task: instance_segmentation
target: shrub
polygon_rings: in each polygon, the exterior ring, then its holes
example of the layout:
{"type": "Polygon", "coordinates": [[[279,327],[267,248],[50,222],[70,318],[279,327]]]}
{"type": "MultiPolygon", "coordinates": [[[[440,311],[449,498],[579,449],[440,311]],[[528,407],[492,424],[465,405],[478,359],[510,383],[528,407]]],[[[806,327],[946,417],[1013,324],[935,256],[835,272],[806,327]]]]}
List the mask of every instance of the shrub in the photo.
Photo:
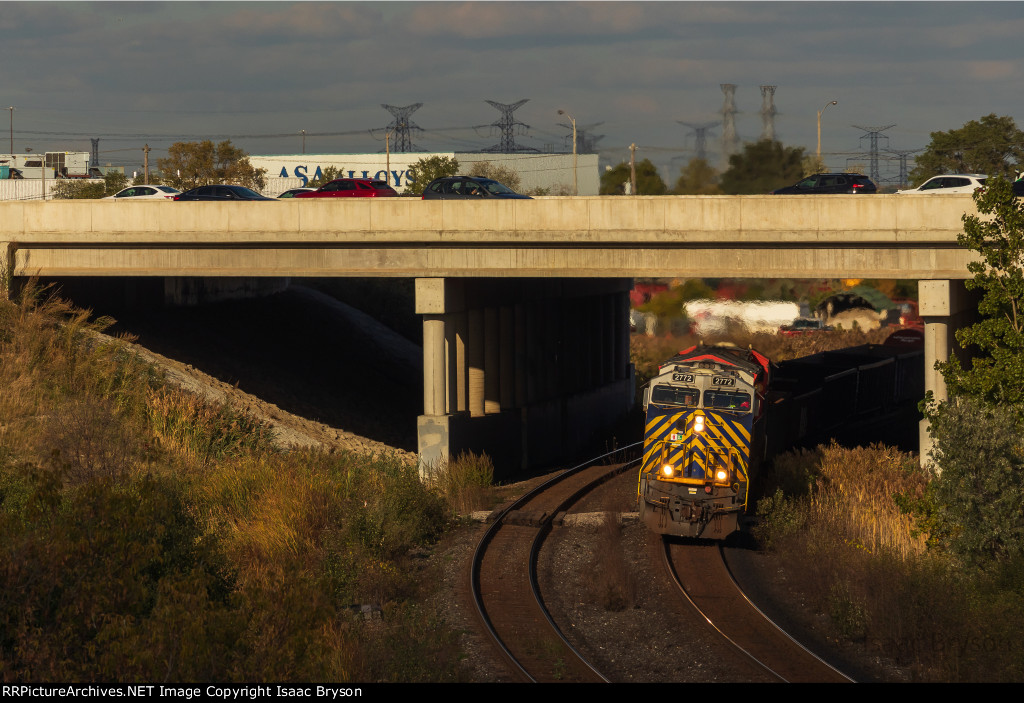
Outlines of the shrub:
{"type": "Polygon", "coordinates": [[[474,510],[487,508],[493,499],[492,489],[494,469],[492,461],[486,454],[478,455],[471,453],[463,453],[453,460],[428,468],[427,483],[442,496],[451,511],[457,515],[465,515],[474,510]]]}
{"type": "Polygon", "coordinates": [[[995,406],[961,396],[932,409],[929,418],[934,445],[932,455],[936,473],[932,483],[934,506],[933,525],[939,539],[949,545],[953,552],[966,562],[980,564],[990,561],[1006,561],[1024,556],[1024,444],[1021,439],[1024,426],[1019,408],[995,406]]]}

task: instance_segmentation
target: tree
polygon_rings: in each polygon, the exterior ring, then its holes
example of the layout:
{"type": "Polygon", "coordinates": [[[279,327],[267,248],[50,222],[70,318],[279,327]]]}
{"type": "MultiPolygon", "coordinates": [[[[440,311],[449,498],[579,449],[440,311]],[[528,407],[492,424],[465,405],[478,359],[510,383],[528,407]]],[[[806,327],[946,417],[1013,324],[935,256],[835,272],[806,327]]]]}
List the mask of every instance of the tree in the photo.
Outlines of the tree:
{"type": "Polygon", "coordinates": [[[102,183],[68,179],[62,179],[58,181],[53,191],[53,198],[58,199],[99,199],[116,193],[128,186],[128,178],[122,172],[110,171],[104,175],[102,183]]]}
{"type": "Polygon", "coordinates": [[[959,245],[978,253],[980,260],[968,263],[968,269],[975,277],[966,281],[967,289],[983,291],[978,308],[982,320],[956,332],[956,338],[962,348],[974,347],[982,353],[971,360],[970,369],[964,369],[956,357],[937,365],[945,380],[950,394],[971,396],[995,404],[1024,406],[1024,205],[1013,195],[1011,183],[1000,177],[988,179],[985,189],[976,190],[974,198],[978,212],[989,217],[983,219],[977,215],[963,215],[964,232],[957,237],[959,245]]]}
{"type": "Polygon", "coordinates": [[[482,161],[474,164],[470,171],[470,175],[479,177],[488,178],[498,181],[512,190],[518,192],[521,187],[521,179],[518,173],[510,167],[498,164],[491,161],[482,161]]]}
{"type": "Polygon", "coordinates": [[[967,562],[981,565],[988,561],[1004,561],[1024,555],[1024,447],[1021,442],[1024,426],[1019,407],[995,405],[967,397],[953,397],[929,412],[930,432],[934,439],[931,457],[941,471],[930,483],[927,497],[918,507],[933,544],[945,546],[967,562]]]}
{"type": "Polygon", "coordinates": [[[726,194],[762,194],[796,182],[802,177],[804,152],[803,147],[784,147],[779,141],[761,140],[755,143],[746,144],[742,152],[729,156],[729,168],[722,174],[720,185],[722,192],[726,194]]]}
{"type": "Polygon", "coordinates": [[[934,542],[946,545],[967,562],[1002,561],[1024,556],[1024,447],[1020,440],[1024,427],[1024,206],[1014,196],[1010,182],[997,176],[973,195],[979,215],[963,215],[964,229],[957,242],[980,256],[967,267],[974,277],[966,282],[967,288],[983,291],[978,308],[982,320],[955,333],[960,346],[979,351],[966,370],[955,356],[935,365],[945,379],[951,400],[935,405],[929,397],[925,408],[934,442],[931,457],[939,471],[929,488],[931,503],[924,515],[934,542]]]}
{"type": "Polygon", "coordinates": [[[186,190],[211,183],[228,183],[260,190],[266,186],[266,169],[258,169],[252,166],[245,151],[232,145],[229,139],[216,145],[210,140],[199,142],[176,142],[168,149],[168,157],[158,160],[158,167],[165,183],[182,190],[186,190]]]}
{"type": "Polygon", "coordinates": [[[1024,132],[1017,128],[1012,117],[997,117],[994,113],[983,117],[979,121],[971,120],[955,131],[931,133],[931,140],[924,153],[915,158],[916,167],[909,174],[912,185],[918,186],[930,177],[944,173],[982,173],[990,176],[1003,175],[1011,178],[1024,161],[1024,132]]]}
{"type": "Polygon", "coordinates": [[[693,158],[681,171],[680,176],[672,190],[673,194],[690,195],[711,195],[722,193],[718,184],[719,176],[717,171],[709,165],[705,159],[693,158]]]}
{"type": "MultiPolygon", "coordinates": [[[[636,195],[664,195],[667,191],[667,187],[657,171],[657,167],[647,158],[635,164],[636,174],[636,195]]],[[[631,179],[631,172],[629,163],[624,162],[606,171],[600,176],[600,195],[623,195],[626,191],[626,185],[631,179]]]]}
{"type": "Polygon", "coordinates": [[[306,187],[315,188],[321,187],[331,181],[340,177],[341,171],[337,168],[333,166],[327,166],[321,173],[320,177],[308,180],[306,187]]]}
{"type": "Polygon", "coordinates": [[[406,192],[415,195],[422,195],[424,188],[435,179],[457,175],[459,170],[459,164],[456,158],[443,156],[433,156],[420,159],[409,167],[408,176],[411,181],[406,188],[406,192]]]}

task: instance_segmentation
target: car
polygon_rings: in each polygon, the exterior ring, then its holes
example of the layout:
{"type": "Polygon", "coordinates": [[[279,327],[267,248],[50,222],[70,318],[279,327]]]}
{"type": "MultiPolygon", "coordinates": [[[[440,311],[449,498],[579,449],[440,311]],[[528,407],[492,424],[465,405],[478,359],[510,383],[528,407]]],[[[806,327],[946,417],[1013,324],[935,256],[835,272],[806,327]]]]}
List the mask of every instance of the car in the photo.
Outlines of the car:
{"type": "Polygon", "coordinates": [[[945,174],[932,177],[916,188],[897,190],[896,194],[953,194],[962,193],[971,194],[976,190],[985,186],[987,176],[983,174],[945,174]]]}
{"type": "Polygon", "coordinates": [[[174,196],[174,201],[217,201],[221,202],[244,201],[274,201],[275,199],[264,196],[246,187],[226,184],[217,184],[197,187],[174,196]]]}
{"type": "Polygon", "coordinates": [[[308,187],[297,187],[285,191],[277,196],[278,199],[288,199],[293,198],[300,193],[307,192],[311,192],[316,190],[316,188],[308,187]]]}
{"type": "Polygon", "coordinates": [[[349,197],[397,197],[398,193],[387,182],[378,179],[364,178],[339,178],[331,181],[316,189],[295,195],[296,198],[349,197]]]}
{"type": "Polygon", "coordinates": [[[856,173],[819,173],[807,177],[793,185],[773,190],[770,194],[780,195],[797,194],[872,194],[877,193],[877,185],[866,176],[856,173]]]}
{"type": "Polygon", "coordinates": [[[896,306],[899,316],[897,321],[900,326],[924,329],[924,322],[919,313],[918,303],[914,300],[902,299],[892,301],[896,306]]]}
{"type": "Polygon", "coordinates": [[[489,178],[470,176],[441,177],[432,181],[424,188],[422,199],[465,199],[486,198],[509,199],[533,199],[529,196],[516,193],[499,182],[489,178]]]}
{"type": "Polygon", "coordinates": [[[1012,184],[1012,190],[1015,196],[1024,197],[1024,173],[1020,173],[1012,184]]]}
{"type": "Polygon", "coordinates": [[[130,201],[153,200],[164,201],[173,199],[175,195],[181,192],[177,189],[169,186],[161,185],[137,185],[122,189],[113,195],[106,197],[102,199],[113,199],[121,201],[130,201]]]}
{"type": "Polygon", "coordinates": [[[779,334],[786,336],[801,336],[823,331],[829,331],[833,330],[833,326],[825,325],[822,320],[815,318],[796,318],[792,323],[779,327],[779,334]]]}

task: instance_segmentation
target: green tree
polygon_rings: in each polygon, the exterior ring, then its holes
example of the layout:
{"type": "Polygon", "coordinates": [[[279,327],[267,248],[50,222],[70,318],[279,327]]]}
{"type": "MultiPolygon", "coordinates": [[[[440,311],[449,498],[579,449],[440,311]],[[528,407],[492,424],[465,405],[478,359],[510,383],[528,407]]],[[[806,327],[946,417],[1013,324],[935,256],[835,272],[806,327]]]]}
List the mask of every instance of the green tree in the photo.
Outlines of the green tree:
{"type": "Polygon", "coordinates": [[[946,547],[966,561],[981,564],[1024,556],[1024,446],[1021,441],[1024,425],[1020,407],[995,405],[968,397],[955,397],[929,412],[930,432],[934,440],[931,456],[940,470],[929,486],[928,494],[917,508],[924,508],[923,523],[929,531],[931,544],[946,547]]]}
{"type": "Polygon", "coordinates": [[[785,147],[779,141],[761,140],[755,143],[746,144],[742,152],[729,156],[729,168],[722,174],[720,185],[722,192],[726,194],[759,194],[768,193],[777,188],[793,184],[803,176],[804,149],[800,147],[785,147]]]}
{"type": "Polygon", "coordinates": [[[58,199],[99,199],[116,193],[128,186],[128,178],[122,172],[110,171],[103,178],[103,182],[88,181],[68,179],[62,179],[58,181],[53,191],[53,198],[58,199]]]}
{"type": "Polygon", "coordinates": [[[435,179],[457,175],[459,170],[459,163],[454,157],[438,156],[433,156],[418,160],[408,168],[410,181],[406,188],[406,192],[413,195],[422,195],[424,188],[435,179]]]}
{"type": "Polygon", "coordinates": [[[321,173],[321,177],[310,179],[307,183],[305,187],[318,188],[335,179],[341,177],[341,170],[333,166],[327,166],[321,173]]]}
{"type": "Polygon", "coordinates": [[[693,158],[681,171],[680,176],[672,190],[673,194],[698,195],[711,195],[722,193],[718,184],[719,176],[717,171],[709,165],[705,159],[693,158]]]}
{"type": "Polygon", "coordinates": [[[916,167],[909,174],[912,185],[917,186],[932,176],[944,173],[982,173],[991,176],[1001,175],[1012,177],[1024,161],[1024,132],[1017,128],[1012,117],[997,117],[994,113],[977,120],[969,121],[960,128],[946,132],[931,132],[931,141],[923,153],[915,158],[916,167]]]}
{"type": "Polygon", "coordinates": [[[470,171],[470,175],[495,180],[501,183],[514,191],[519,192],[521,188],[521,179],[518,173],[510,167],[490,161],[481,161],[474,164],[470,171]]]}
{"type": "Polygon", "coordinates": [[[168,149],[168,157],[158,160],[158,167],[166,183],[181,190],[185,190],[213,183],[229,183],[260,190],[266,186],[266,169],[258,169],[252,166],[245,151],[232,145],[229,139],[215,145],[210,139],[199,142],[176,142],[168,149]]]}
{"type": "Polygon", "coordinates": [[[956,338],[962,348],[975,348],[981,353],[971,360],[970,369],[963,368],[956,357],[937,365],[945,380],[950,394],[972,396],[991,403],[1024,407],[1024,206],[1013,194],[1011,184],[1001,177],[988,179],[985,189],[980,189],[973,195],[979,215],[963,215],[964,231],[958,237],[958,244],[979,254],[979,260],[968,263],[968,269],[975,277],[966,281],[966,288],[983,292],[978,307],[981,321],[956,331],[956,338]]]}
{"type": "MultiPolygon", "coordinates": [[[[656,166],[647,158],[635,164],[636,174],[636,195],[662,195],[667,193],[667,187],[659,174],[656,166]]],[[[631,179],[630,165],[624,162],[606,171],[601,175],[599,191],[601,195],[624,195],[626,191],[626,185],[631,179]]]]}

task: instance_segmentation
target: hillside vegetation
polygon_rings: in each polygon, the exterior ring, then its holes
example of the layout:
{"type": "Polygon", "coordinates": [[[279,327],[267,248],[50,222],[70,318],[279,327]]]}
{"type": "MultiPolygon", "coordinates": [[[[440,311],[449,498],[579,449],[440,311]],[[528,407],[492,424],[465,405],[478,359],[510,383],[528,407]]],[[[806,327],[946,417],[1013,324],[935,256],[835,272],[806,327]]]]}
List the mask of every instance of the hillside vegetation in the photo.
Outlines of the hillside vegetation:
{"type": "Polygon", "coordinates": [[[90,322],[87,314],[29,288],[18,303],[0,300],[0,494],[0,593],[0,679],[7,681],[450,681],[459,679],[456,637],[423,606],[425,580],[411,565],[410,552],[433,544],[454,515],[441,493],[419,482],[415,469],[402,461],[343,453],[279,451],[269,428],[229,407],[208,405],[166,384],[158,370],[138,360],[126,342],[96,334],[108,321],[90,322]]]}

